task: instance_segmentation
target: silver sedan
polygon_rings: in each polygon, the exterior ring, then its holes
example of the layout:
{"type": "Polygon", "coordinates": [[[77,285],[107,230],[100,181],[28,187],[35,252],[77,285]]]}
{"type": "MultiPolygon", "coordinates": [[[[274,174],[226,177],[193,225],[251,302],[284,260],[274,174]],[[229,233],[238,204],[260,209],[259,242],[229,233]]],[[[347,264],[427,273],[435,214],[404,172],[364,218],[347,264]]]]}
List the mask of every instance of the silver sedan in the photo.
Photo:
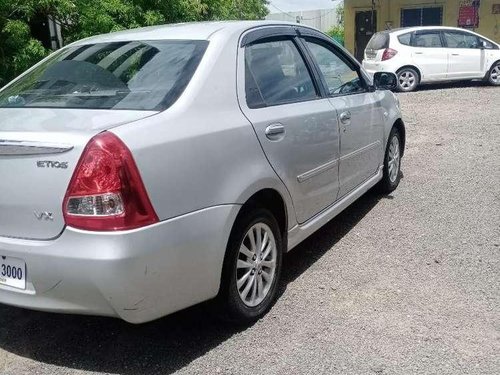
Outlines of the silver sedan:
{"type": "Polygon", "coordinates": [[[0,303],[46,311],[113,316],[134,323],[150,321],[206,300],[213,300],[224,316],[243,323],[258,319],[270,309],[276,297],[284,255],[375,185],[386,193],[398,187],[406,133],[397,98],[389,90],[396,87],[395,75],[379,72],[371,79],[348,52],[319,31],[298,24],[259,22],[220,22],[152,27],[92,37],[63,47],[0,90],[0,303]]]}

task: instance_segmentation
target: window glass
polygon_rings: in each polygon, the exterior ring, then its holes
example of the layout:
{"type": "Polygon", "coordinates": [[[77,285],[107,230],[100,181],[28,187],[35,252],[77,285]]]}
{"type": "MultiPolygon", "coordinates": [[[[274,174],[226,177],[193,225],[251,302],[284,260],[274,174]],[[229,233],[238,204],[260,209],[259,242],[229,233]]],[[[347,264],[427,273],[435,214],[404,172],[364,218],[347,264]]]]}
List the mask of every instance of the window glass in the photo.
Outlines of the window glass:
{"type": "Polygon", "coordinates": [[[190,80],[208,45],[207,41],[131,41],[94,44],[71,47],[61,50],[35,69],[0,92],[0,107],[43,107],[97,109],[164,110],[176,101],[190,80]]]}
{"type": "Polygon", "coordinates": [[[364,85],[357,72],[343,61],[336,53],[323,45],[311,41],[307,41],[308,46],[315,59],[318,64],[328,86],[329,91],[331,95],[341,94],[351,94],[365,91],[364,85]]]}
{"type": "Polygon", "coordinates": [[[426,26],[437,26],[442,25],[443,13],[443,7],[426,7],[424,8],[417,8],[401,9],[401,21],[400,26],[403,27],[426,26]]]}
{"type": "Polygon", "coordinates": [[[408,33],[400,35],[398,37],[399,42],[404,45],[410,45],[411,37],[411,33],[408,33]]]}
{"type": "Polygon", "coordinates": [[[440,35],[440,33],[436,31],[437,32],[416,33],[413,40],[412,45],[416,47],[438,48],[443,46],[442,45],[440,35]]]}
{"type": "Polygon", "coordinates": [[[384,49],[389,47],[389,34],[386,32],[379,32],[375,34],[374,34],[372,38],[370,40],[366,48],[368,49],[377,50],[384,49]]]}
{"type": "Polygon", "coordinates": [[[496,49],[494,45],[490,42],[484,39],[480,39],[481,43],[483,43],[484,47],[487,49],[496,49]]]}
{"type": "Polygon", "coordinates": [[[450,31],[444,31],[444,35],[448,48],[479,48],[479,39],[475,35],[467,33],[450,31]]]}
{"type": "Polygon", "coordinates": [[[313,81],[304,61],[292,40],[281,40],[254,44],[245,48],[246,71],[246,92],[247,102],[250,108],[260,107],[264,105],[274,105],[314,99],[318,96],[313,81]]]}

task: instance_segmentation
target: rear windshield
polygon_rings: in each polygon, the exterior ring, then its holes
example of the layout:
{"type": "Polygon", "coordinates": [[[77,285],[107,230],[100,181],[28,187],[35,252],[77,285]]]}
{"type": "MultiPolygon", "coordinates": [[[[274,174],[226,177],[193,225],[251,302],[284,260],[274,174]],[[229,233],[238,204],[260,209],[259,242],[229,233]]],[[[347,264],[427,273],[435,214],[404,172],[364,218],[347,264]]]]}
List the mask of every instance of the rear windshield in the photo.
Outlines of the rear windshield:
{"type": "Polygon", "coordinates": [[[389,47],[389,34],[385,32],[381,32],[373,35],[373,36],[370,40],[366,48],[369,49],[375,50],[379,50],[384,49],[389,47]]]}
{"type": "Polygon", "coordinates": [[[195,71],[208,45],[208,41],[131,41],[83,45],[66,48],[57,52],[35,69],[0,92],[0,107],[33,107],[56,108],[107,109],[150,110],[164,110],[174,103],[182,93],[195,71]]]}

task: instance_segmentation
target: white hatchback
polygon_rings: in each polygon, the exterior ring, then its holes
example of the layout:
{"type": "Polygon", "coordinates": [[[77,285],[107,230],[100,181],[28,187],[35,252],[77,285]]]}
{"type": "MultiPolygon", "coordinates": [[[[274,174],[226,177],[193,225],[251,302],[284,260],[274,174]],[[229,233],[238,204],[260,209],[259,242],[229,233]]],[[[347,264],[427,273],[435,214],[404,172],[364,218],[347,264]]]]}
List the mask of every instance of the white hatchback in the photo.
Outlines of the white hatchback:
{"type": "Polygon", "coordinates": [[[363,67],[371,74],[382,71],[395,73],[398,77],[398,91],[413,91],[421,84],[445,81],[483,79],[493,85],[500,85],[500,45],[476,33],[463,29],[448,27],[412,27],[379,32],[373,35],[365,50],[363,63],[363,67]]]}

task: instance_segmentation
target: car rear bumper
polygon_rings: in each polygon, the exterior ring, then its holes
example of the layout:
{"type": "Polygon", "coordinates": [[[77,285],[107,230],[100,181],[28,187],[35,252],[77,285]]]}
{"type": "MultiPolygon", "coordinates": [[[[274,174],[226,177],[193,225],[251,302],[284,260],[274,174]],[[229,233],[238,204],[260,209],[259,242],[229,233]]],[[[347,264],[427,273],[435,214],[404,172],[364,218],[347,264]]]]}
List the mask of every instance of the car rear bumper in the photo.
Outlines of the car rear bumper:
{"type": "Polygon", "coordinates": [[[109,316],[119,317],[131,323],[140,323],[152,320],[211,298],[218,294],[222,265],[227,241],[232,225],[239,209],[238,205],[225,205],[202,210],[133,231],[108,233],[87,232],[68,228],[55,240],[37,241],[6,238],[0,238],[0,255],[23,259],[26,263],[26,291],[0,285],[0,303],[44,311],[109,316]]]}
{"type": "Polygon", "coordinates": [[[379,61],[363,60],[363,61],[362,65],[366,72],[373,76],[374,73],[379,72],[390,72],[394,73],[397,71],[397,67],[390,63],[390,60],[384,61],[385,62],[379,61]]]}

